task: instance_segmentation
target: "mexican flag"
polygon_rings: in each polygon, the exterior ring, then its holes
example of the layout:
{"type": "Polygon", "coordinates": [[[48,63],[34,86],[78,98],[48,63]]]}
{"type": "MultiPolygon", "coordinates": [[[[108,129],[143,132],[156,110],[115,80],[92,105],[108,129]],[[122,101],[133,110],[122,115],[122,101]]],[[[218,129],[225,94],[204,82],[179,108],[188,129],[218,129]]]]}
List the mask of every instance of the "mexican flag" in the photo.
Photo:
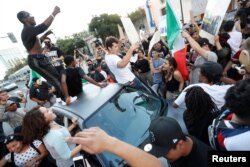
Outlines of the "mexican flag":
{"type": "Polygon", "coordinates": [[[178,18],[174,12],[173,8],[171,4],[170,0],[167,0],[166,3],[166,19],[168,28],[167,29],[167,39],[168,45],[173,54],[178,66],[178,69],[182,75],[184,80],[189,80],[189,76],[186,64],[186,48],[184,40],[180,33],[182,30],[182,26],[179,19],[178,18]]]}
{"type": "Polygon", "coordinates": [[[41,78],[41,75],[34,71],[35,70],[30,69],[30,77],[28,85],[30,88],[33,83],[32,79],[33,81],[33,78],[38,77],[36,78],[41,78]]]}

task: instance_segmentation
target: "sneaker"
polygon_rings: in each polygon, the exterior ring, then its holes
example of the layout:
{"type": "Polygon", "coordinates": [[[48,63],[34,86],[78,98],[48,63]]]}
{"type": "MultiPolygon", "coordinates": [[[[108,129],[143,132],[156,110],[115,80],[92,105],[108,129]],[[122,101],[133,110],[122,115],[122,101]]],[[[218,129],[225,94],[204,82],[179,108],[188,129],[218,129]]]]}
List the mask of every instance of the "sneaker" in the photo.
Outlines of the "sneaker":
{"type": "Polygon", "coordinates": [[[71,97],[71,103],[77,100],[77,96],[73,96],[75,97],[71,97]]]}
{"type": "Polygon", "coordinates": [[[62,102],[61,98],[56,98],[56,102],[58,103],[62,102]]]}

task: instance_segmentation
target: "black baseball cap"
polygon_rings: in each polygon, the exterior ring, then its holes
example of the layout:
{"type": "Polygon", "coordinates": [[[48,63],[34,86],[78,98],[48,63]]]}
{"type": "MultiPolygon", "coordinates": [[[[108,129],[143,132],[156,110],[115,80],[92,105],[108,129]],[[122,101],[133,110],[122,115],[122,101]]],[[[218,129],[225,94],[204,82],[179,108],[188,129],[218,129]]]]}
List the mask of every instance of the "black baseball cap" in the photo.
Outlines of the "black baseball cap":
{"type": "Polygon", "coordinates": [[[8,135],[5,139],[3,143],[6,145],[11,142],[15,140],[18,141],[22,141],[23,139],[23,137],[21,135],[17,134],[10,134],[12,135],[8,135]]]}
{"type": "Polygon", "coordinates": [[[168,117],[161,117],[154,119],[151,123],[149,129],[149,138],[145,140],[142,146],[143,146],[144,151],[145,151],[157,157],[165,156],[167,152],[171,149],[177,144],[179,140],[185,138],[185,134],[183,133],[181,128],[179,124],[175,119],[168,117]]]}
{"type": "Polygon", "coordinates": [[[209,45],[209,40],[206,38],[200,38],[200,40],[198,42],[201,47],[203,47],[205,45],[209,45]]]}

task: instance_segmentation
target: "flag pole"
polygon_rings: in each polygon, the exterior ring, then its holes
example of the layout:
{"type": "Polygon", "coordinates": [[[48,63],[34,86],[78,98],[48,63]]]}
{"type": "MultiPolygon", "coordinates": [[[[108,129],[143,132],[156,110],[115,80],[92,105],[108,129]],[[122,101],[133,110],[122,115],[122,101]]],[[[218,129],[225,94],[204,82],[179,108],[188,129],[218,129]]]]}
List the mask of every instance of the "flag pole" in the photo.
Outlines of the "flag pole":
{"type": "Polygon", "coordinates": [[[180,0],[180,4],[181,12],[182,21],[181,19],[182,25],[184,25],[184,18],[183,13],[182,0],[180,0]]]}

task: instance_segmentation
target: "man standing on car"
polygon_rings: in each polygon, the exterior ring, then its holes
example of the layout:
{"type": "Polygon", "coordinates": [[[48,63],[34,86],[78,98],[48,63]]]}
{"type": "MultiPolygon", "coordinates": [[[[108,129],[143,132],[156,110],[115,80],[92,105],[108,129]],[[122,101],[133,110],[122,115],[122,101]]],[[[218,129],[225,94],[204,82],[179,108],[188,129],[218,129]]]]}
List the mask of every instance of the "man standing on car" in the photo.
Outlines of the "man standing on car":
{"type": "Polygon", "coordinates": [[[53,32],[51,31],[47,31],[40,39],[36,36],[46,31],[53,21],[56,15],[60,12],[60,9],[57,5],[54,9],[54,10],[50,16],[42,23],[36,26],[36,21],[35,21],[33,16],[29,16],[31,15],[27,12],[25,11],[20,11],[17,15],[18,20],[25,25],[24,26],[24,27],[21,34],[22,41],[29,54],[28,57],[28,64],[30,68],[38,73],[44,78],[51,84],[55,87],[59,97],[59,95],[61,91],[60,84],[60,76],[55,68],[49,61],[47,57],[43,54],[42,53],[42,48],[41,43],[47,35],[51,34],[53,32]]]}
{"type": "Polygon", "coordinates": [[[128,85],[137,89],[144,89],[144,88],[139,79],[134,75],[130,69],[129,65],[131,56],[132,56],[133,51],[134,51],[139,47],[138,44],[138,43],[133,44],[128,50],[126,54],[122,59],[118,56],[119,50],[119,41],[117,38],[110,36],[111,37],[107,37],[105,41],[105,46],[108,52],[105,56],[105,60],[108,67],[115,77],[116,80],[119,84],[124,85],[128,85]]]}

